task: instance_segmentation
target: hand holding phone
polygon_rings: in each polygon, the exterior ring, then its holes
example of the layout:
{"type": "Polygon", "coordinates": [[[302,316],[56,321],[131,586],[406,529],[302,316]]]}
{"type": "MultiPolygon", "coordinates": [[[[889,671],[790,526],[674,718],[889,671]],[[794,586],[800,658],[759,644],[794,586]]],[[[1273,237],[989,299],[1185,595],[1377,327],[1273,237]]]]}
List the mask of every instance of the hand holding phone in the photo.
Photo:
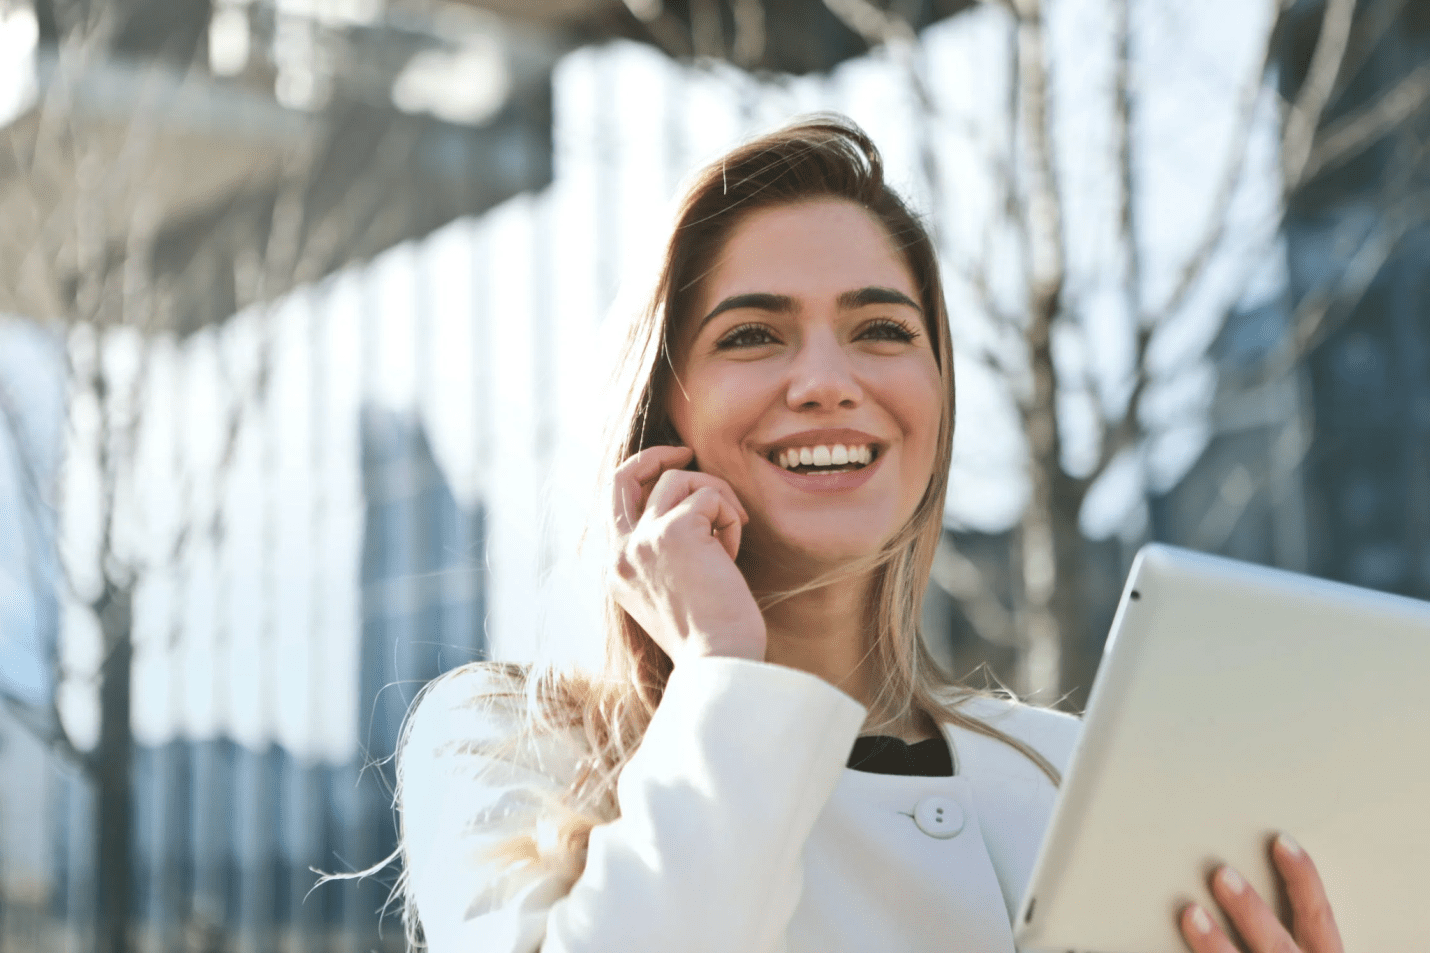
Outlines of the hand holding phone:
{"type": "Polygon", "coordinates": [[[720,655],[763,660],[766,646],[765,621],[746,581],[735,563],[743,527],[749,517],[728,483],[719,477],[681,468],[693,464],[694,452],[686,447],[652,446],[635,454],[617,469],[612,489],[615,532],[612,582],[617,601],[677,664],[687,656],[720,655]]]}

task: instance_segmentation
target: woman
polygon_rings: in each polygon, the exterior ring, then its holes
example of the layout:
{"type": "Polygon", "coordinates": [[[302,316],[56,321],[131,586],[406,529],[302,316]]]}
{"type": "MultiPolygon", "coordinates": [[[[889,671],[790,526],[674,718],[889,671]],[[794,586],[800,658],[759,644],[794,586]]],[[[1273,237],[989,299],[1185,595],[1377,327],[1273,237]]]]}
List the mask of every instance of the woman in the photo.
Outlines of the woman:
{"type": "MultiPolygon", "coordinates": [[[[845,119],[822,117],[790,126],[733,150],[698,176],[681,207],[652,303],[633,327],[620,370],[628,397],[612,444],[610,609],[605,670],[596,679],[477,664],[437,680],[415,708],[401,757],[400,796],[408,904],[434,953],[518,951],[1012,951],[1012,921],[1079,725],[1072,717],[978,694],[955,684],[934,664],[918,635],[920,604],[941,526],[954,420],[952,360],[935,251],[925,230],[884,182],[876,147],[845,119]]],[[[1273,912],[1229,870],[1215,876],[1213,890],[1252,953],[1339,953],[1340,945],[1313,865],[1288,839],[1273,850],[1292,902],[1295,945],[1273,912]]],[[[1237,950],[1203,910],[1188,907],[1179,925],[1195,953],[1237,950]]]]}

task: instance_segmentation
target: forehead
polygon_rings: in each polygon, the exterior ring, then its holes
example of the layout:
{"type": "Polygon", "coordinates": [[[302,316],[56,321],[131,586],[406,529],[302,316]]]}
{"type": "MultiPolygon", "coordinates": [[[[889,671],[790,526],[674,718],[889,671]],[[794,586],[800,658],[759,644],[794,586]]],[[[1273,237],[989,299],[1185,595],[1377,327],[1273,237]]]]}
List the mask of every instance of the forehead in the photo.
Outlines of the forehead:
{"type": "Polygon", "coordinates": [[[755,210],[736,226],[708,271],[696,297],[695,316],[706,314],[714,304],[732,294],[767,292],[810,301],[834,297],[845,291],[874,286],[898,289],[918,301],[917,286],[904,259],[881,222],[861,206],[843,199],[822,199],[755,210]]]}

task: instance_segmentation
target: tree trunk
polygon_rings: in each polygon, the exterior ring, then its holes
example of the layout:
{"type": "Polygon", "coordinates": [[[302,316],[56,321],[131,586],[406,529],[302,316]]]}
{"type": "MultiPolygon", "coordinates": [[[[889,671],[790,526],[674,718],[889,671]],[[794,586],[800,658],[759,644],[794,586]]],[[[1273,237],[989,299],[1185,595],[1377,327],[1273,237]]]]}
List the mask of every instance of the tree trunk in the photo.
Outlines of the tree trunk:
{"type": "Polygon", "coordinates": [[[1023,627],[1025,646],[1018,673],[1019,691],[1038,694],[1041,701],[1051,703],[1069,691],[1083,698],[1089,687],[1079,651],[1087,633],[1084,568],[1085,544],[1079,528],[1079,514],[1083,495],[1081,483],[1063,472],[1059,463],[1060,447],[1055,423],[1047,422],[1057,409],[1051,402],[1031,409],[1024,420],[1030,440],[1030,497],[1020,525],[1019,544],[1023,582],[1023,627]]]}
{"type": "Polygon", "coordinates": [[[1030,494],[1020,525],[1019,544],[1023,587],[1022,626],[1025,648],[1019,662],[1018,690],[1023,693],[1047,693],[1055,697],[1060,683],[1062,629],[1054,602],[1059,585],[1054,492],[1060,453],[1060,436],[1056,419],[1055,392],[1056,379],[1052,361],[1049,331],[1057,306],[1057,292],[1038,294],[1036,289],[1030,300],[1029,340],[1033,391],[1023,412],[1024,431],[1028,439],[1030,494]]]}
{"type": "Polygon", "coordinates": [[[1052,611],[1059,624],[1059,652],[1057,674],[1057,696],[1084,700],[1091,685],[1084,648],[1090,635],[1087,611],[1085,570],[1089,556],[1087,542],[1080,529],[1079,520],[1084,491],[1082,482],[1067,475],[1060,466],[1052,471],[1052,516],[1055,587],[1052,602],[1052,611]]]}
{"type": "Polygon", "coordinates": [[[1020,526],[1019,541],[1023,585],[1021,618],[1024,646],[1016,679],[1020,692],[1041,694],[1044,701],[1054,701],[1064,688],[1065,646],[1078,633],[1081,622],[1080,535],[1077,527],[1082,488],[1061,470],[1061,432],[1057,417],[1057,374],[1051,348],[1052,326],[1060,314],[1066,274],[1062,213],[1051,136],[1042,0],[1018,0],[1017,75],[1021,126],[1028,160],[1024,229],[1027,257],[1027,324],[1025,335],[1029,355],[1030,391],[1022,403],[1022,421],[1028,442],[1030,495],[1020,526]]]}
{"type": "Polygon", "coordinates": [[[97,853],[96,858],[97,886],[96,953],[129,953],[132,856],[132,782],[133,740],[131,726],[132,614],[132,584],[106,580],[105,589],[93,607],[101,627],[105,656],[100,672],[100,731],[98,743],[90,758],[96,798],[97,853]]]}

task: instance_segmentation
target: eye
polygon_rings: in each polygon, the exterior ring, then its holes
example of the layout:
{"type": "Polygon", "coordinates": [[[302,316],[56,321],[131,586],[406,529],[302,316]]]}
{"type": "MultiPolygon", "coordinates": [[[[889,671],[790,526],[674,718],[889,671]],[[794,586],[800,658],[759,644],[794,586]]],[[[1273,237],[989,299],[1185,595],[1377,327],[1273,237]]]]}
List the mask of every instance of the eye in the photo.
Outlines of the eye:
{"type": "Polygon", "coordinates": [[[730,330],[716,342],[716,348],[720,350],[738,348],[758,347],[778,342],[767,326],[756,323],[746,323],[738,326],[730,330]]]}
{"type": "Polygon", "coordinates": [[[919,336],[919,332],[909,325],[893,319],[881,318],[871,322],[862,329],[857,338],[861,340],[888,341],[903,343],[911,343],[919,336]]]}

